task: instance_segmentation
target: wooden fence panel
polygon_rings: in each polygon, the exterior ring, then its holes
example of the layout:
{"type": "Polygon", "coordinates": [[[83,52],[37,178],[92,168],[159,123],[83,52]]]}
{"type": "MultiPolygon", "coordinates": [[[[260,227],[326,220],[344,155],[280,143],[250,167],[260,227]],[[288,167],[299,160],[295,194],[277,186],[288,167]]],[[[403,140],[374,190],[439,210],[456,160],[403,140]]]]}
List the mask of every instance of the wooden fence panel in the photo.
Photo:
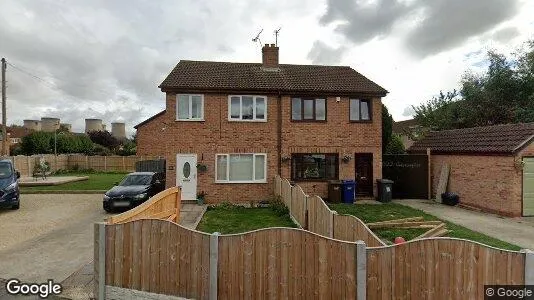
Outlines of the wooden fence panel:
{"type": "Polygon", "coordinates": [[[334,238],[336,239],[356,242],[354,241],[360,240],[364,241],[368,247],[373,247],[386,246],[360,219],[350,215],[334,215],[334,238]]]}
{"type": "Polygon", "coordinates": [[[281,194],[282,201],[284,202],[287,207],[290,207],[291,203],[291,188],[292,188],[288,180],[284,179],[282,179],[281,188],[282,193],[281,194]]]}
{"type": "Polygon", "coordinates": [[[518,252],[496,249],[471,241],[445,238],[415,240],[399,245],[367,249],[367,299],[397,299],[401,298],[422,299],[484,299],[484,291],[483,286],[493,284],[518,285],[524,284],[524,254],[518,252]]]}
{"type": "Polygon", "coordinates": [[[332,237],[333,225],[333,213],[319,196],[312,196],[307,198],[308,224],[308,230],[315,233],[326,236],[332,237]]]}
{"type": "Polygon", "coordinates": [[[207,299],[209,290],[208,280],[209,270],[209,235],[187,229],[171,222],[160,220],[143,219],[121,224],[107,225],[106,230],[107,245],[106,250],[106,285],[157,293],[197,299],[207,299]]]}
{"type": "Polygon", "coordinates": [[[165,190],[155,195],[147,201],[138,206],[120,214],[108,218],[108,223],[111,224],[123,223],[144,218],[165,219],[172,217],[172,221],[178,221],[180,216],[181,200],[181,191],[179,187],[174,187],[165,190]]]}
{"type": "Polygon", "coordinates": [[[285,299],[289,297],[299,299],[356,299],[356,244],[333,240],[305,231],[286,228],[272,228],[236,235],[223,235],[219,237],[218,296],[222,299],[285,299]]]}
{"type": "Polygon", "coordinates": [[[282,191],[281,193],[282,178],[280,176],[276,175],[274,181],[274,195],[277,196],[281,196],[282,191]]]}
{"type": "Polygon", "coordinates": [[[20,172],[22,176],[31,176],[36,162],[38,163],[40,158],[44,157],[45,161],[49,163],[50,171],[54,172],[60,169],[93,169],[97,171],[135,172],[135,163],[138,161],[148,159],[154,159],[154,157],[148,156],[147,157],[141,156],[90,156],[75,154],[62,154],[57,156],[57,157],[52,154],[46,154],[44,155],[22,156],[24,155],[7,157],[14,162],[15,169],[16,169],[20,172]]]}
{"type": "Polygon", "coordinates": [[[297,185],[292,188],[291,193],[291,199],[290,212],[294,219],[298,222],[301,227],[306,228],[306,218],[307,200],[308,196],[304,192],[300,186],[297,185]]]}

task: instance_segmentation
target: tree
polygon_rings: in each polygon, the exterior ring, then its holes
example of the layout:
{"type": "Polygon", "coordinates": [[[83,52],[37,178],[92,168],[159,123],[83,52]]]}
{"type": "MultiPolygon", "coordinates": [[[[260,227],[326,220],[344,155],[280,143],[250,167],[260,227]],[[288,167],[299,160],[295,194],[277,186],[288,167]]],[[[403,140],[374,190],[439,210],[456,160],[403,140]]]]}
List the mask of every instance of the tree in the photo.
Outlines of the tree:
{"type": "Polygon", "coordinates": [[[386,147],[385,154],[405,154],[406,152],[401,137],[397,134],[392,134],[392,135],[391,139],[386,147]]]}
{"type": "Polygon", "coordinates": [[[465,73],[461,81],[461,88],[459,94],[455,91],[446,93],[440,92],[439,96],[435,97],[423,104],[413,107],[416,113],[415,117],[421,125],[436,130],[460,128],[498,124],[529,122],[534,122],[534,41],[530,41],[514,55],[509,57],[494,51],[488,52],[487,57],[489,63],[487,70],[483,74],[465,73]]]}
{"type": "Polygon", "coordinates": [[[118,139],[111,135],[112,134],[108,131],[92,131],[87,133],[89,137],[93,143],[98,144],[107,148],[113,151],[114,151],[120,146],[120,142],[118,139]]]}
{"type": "Polygon", "coordinates": [[[390,115],[387,108],[383,103],[382,105],[382,152],[385,153],[386,148],[390,141],[391,140],[392,132],[393,119],[391,113],[390,115]]]}
{"type": "MultiPolygon", "coordinates": [[[[20,146],[21,153],[28,155],[54,153],[54,133],[46,132],[34,132],[24,137],[23,136],[20,146]]],[[[61,154],[70,153],[79,153],[90,154],[93,148],[93,144],[87,135],[76,135],[69,133],[57,133],[56,138],[57,152],[61,154]]]]}
{"type": "Polygon", "coordinates": [[[43,132],[35,132],[23,137],[21,140],[21,152],[27,155],[53,153],[53,133],[43,132]]]}

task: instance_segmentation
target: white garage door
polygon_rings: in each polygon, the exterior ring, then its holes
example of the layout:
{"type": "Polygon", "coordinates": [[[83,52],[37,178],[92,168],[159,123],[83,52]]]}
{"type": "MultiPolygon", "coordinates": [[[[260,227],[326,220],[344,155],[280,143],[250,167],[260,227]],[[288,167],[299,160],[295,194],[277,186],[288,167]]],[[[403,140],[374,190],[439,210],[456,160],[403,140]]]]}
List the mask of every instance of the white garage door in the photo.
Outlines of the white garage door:
{"type": "Polygon", "coordinates": [[[534,158],[522,158],[525,163],[523,169],[523,216],[534,216],[534,158]]]}

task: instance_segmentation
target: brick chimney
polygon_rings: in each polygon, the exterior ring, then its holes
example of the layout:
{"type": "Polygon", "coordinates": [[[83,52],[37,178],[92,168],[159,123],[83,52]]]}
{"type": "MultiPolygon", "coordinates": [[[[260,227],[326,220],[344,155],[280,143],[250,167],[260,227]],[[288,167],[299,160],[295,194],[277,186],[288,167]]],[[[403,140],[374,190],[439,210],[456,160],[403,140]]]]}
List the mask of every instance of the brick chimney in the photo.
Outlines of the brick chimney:
{"type": "Polygon", "coordinates": [[[263,67],[266,68],[278,68],[279,64],[279,47],[276,47],[275,44],[265,44],[265,45],[262,49],[262,59],[263,67]]]}

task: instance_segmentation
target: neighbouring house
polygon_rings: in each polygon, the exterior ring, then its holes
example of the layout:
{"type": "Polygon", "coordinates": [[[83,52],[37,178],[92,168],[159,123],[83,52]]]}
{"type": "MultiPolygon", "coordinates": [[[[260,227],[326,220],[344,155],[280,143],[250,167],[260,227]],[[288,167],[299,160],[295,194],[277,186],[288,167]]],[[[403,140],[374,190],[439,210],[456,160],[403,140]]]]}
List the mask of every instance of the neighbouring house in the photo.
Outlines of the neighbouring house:
{"type": "Polygon", "coordinates": [[[371,196],[376,193],[375,179],[381,178],[381,98],[387,94],[386,90],[348,66],[299,65],[279,64],[279,47],[267,44],[262,48],[263,58],[262,63],[240,63],[181,60],[159,87],[166,95],[166,109],[137,125],[137,155],[165,156],[167,163],[167,187],[182,185],[182,196],[184,200],[195,199],[198,193],[205,192],[208,203],[227,201],[261,201],[272,193],[274,176],[278,174],[300,184],[307,192],[326,197],[329,179],[357,179],[359,194],[371,196]]]}
{"type": "Polygon", "coordinates": [[[392,128],[392,133],[399,135],[403,143],[405,149],[407,149],[413,145],[414,141],[419,139],[423,137],[424,133],[428,131],[422,126],[418,124],[417,120],[413,119],[408,119],[410,120],[398,121],[393,123],[392,128]]]}
{"type": "Polygon", "coordinates": [[[435,193],[443,164],[448,164],[450,168],[448,191],[458,193],[462,204],[497,214],[514,217],[534,215],[534,122],[525,124],[512,124],[439,131],[427,133],[424,138],[416,142],[408,149],[408,153],[425,153],[427,148],[431,149],[432,188],[435,193]]]}
{"type": "MultiPolygon", "coordinates": [[[[10,155],[10,154],[14,147],[15,147],[22,142],[22,138],[32,133],[34,130],[19,126],[11,125],[13,126],[7,126],[6,130],[8,137],[8,141],[9,141],[7,149],[9,152],[5,155],[10,155]]],[[[3,125],[0,125],[0,132],[3,127],[3,125]]]]}

